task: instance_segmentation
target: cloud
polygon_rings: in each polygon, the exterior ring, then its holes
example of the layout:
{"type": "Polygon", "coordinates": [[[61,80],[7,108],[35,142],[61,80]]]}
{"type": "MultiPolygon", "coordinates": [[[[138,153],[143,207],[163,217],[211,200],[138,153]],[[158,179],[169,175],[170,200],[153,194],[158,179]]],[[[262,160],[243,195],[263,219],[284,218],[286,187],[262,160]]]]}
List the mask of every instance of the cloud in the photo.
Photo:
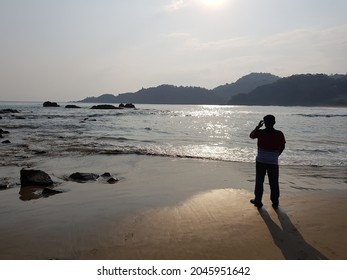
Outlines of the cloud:
{"type": "Polygon", "coordinates": [[[170,12],[176,11],[181,9],[186,6],[189,1],[185,0],[172,0],[171,3],[165,6],[165,10],[169,11],[170,12]]]}
{"type": "Polygon", "coordinates": [[[191,7],[198,8],[196,7],[212,9],[213,8],[218,8],[225,9],[225,4],[228,4],[228,0],[209,1],[207,0],[171,0],[171,3],[165,6],[165,10],[170,11],[170,12],[177,11],[190,6],[191,7]]]}
{"type": "Polygon", "coordinates": [[[322,72],[337,70],[346,72],[347,58],[345,54],[347,47],[347,25],[342,25],[323,29],[315,28],[298,29],[290,32],[282,33],[267,37],[258,42],[257,45],[260,54],[271,59],[275,58],[277,61],[272,62],[279,64],[279,61],[282,61],[290,67],[296,67],[298,71],[302,70],[322,72]]]}
{"type": "Polygon", "coordinates": [[[163,36],[163,40],[169,40],[177,46],[181,51],[188,52],[210,52],[227,50],[243,48],[250,40],[245,37],[235,37],[226,39],[216,40],[203,40],[198,37],[186,32],[176,32],[164,35],[163,36]]]}
{"type": "Polygon", "coordinates": [[[297,73],[346,73],[347,58],[344,53],[347,48],[347,24],[323,29],[315,28],[298,29],[269,35],[265,37],[253,36],[234,37],[218,40],[205,40],[187,32],[175,32],[161,36],[160,44],[171,61],[170,66],[165,70],[171,73],[176,72],[175,78],[182,81],[184,75],[189,76],[197,84],[208,87],[212,84],[216,85],[234,80],[250,72],[269,72],[282,76],[287,76],[297,73]]]}

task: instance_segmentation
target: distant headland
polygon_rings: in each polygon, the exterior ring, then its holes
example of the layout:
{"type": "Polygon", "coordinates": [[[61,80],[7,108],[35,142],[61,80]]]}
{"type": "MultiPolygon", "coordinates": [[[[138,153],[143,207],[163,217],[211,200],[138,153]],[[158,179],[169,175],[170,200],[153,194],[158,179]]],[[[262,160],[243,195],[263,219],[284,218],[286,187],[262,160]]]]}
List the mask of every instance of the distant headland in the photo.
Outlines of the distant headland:
{"type": "Polygon", "coordinates": [[[222,85],[210,90],[202,87],[189,87],[169,85],[162,85],[145,89],[143,88],[136,92],[123,93],[118,95],[108,94],[103,94],[97,97],[89,97],[76,102],[99,103],[126,103],[149,104],[195,104],[218,105],[263,105],[292,106],[347,106],[347,74],[336,74],[332,75],[320,74],[299,74],[281,78],[275,75],[268,73],[250,73],[233,83],[222,85]]]}

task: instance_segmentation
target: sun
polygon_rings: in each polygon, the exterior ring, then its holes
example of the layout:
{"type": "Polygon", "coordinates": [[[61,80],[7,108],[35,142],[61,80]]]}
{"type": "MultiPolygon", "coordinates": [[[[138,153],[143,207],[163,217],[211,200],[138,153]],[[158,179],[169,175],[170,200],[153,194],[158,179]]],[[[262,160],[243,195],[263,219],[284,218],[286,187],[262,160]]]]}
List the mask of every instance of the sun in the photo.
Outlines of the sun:
{"type": "Polygon", "coordinates": [[[216,7],[214,8],[219,7],[221,6],[227,2],[227,0],[200,0],[200,2],[204,5],[208,7],[216,7]]]}

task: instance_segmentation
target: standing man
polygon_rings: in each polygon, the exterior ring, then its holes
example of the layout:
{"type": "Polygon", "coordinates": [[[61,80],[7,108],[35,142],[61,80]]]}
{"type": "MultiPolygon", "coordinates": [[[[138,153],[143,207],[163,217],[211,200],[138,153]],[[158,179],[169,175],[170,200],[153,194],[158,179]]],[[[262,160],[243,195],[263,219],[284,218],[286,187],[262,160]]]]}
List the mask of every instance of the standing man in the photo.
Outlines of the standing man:
{"type": "Polygon", "coordinates": [[[250,134],[250,138],[254,139],[258,138],[257,144],[258,150],[256,160],[256,175],[255,192],[254,190],[255,198],[250,201],[250,202],[259,208],[263,206],[262,200],[263,192],[263,185],[266,172],[267,173],[271,192],[270,198],[272,202],[272,207],[277,208],[279,204],[279,198],[280,194],[279,187],[279,173],[278,158],[285,148],[285,143],[286,143],[284,135],[281,131],[274,129],[275,121],[275,117],[272,115],[266,115],[263,119],[250,134]],[[263,125],[265,123],[265,129],[260,129],[263,125]]]}

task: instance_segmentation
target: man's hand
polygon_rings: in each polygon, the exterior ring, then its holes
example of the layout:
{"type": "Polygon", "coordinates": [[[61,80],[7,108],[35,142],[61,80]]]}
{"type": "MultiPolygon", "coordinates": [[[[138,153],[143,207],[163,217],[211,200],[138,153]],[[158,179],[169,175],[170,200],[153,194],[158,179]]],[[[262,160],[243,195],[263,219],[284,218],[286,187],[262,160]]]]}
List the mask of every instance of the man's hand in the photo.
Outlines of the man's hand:
{"type": "Polygon", "coordinates": [[[258,129],[262,127],[264,123],[264,122],[265,121],[261,120],[258,125],[257,128],[258,129]]]}
{"type": "Polygon", "coordinates": [[[251,133],[250,133],[249,137],[253,139],[256,138],[257,138],[256,133],[259,129],[263,126],[264,122],[262,119],[259,123],[251,133]]]}

